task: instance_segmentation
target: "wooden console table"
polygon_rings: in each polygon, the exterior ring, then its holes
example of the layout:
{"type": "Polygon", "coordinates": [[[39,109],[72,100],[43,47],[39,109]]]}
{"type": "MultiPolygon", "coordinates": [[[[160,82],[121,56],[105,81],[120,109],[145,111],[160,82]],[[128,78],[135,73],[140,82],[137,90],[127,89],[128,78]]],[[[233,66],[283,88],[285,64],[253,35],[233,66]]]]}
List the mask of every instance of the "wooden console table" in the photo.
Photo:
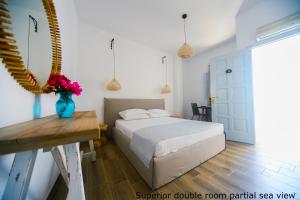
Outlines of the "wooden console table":
{"type": "Polygon", "coordinates": [[[0,155],[12,153],[16,153],[3,196],[3,200],[18,200],[25,199],[37,154],[37,150],[41,148],[45,151],[51,151],[52,154],[64,179],[68,185],[69,191],[67,199],[72,200],[84,200],[85,196],[82,177],[80,154],[78,142],[87,141],[99,138],[99,129],[96,117],[96,113],[93,111],[89,111],[85,112],[75,112],[73,118],[65,119],[58,118],[57,115],[50,116],[14,125],[2,128],[0,128],[0,155]],[[66,169],[63,161],[60,152],[56,146],[63,145],[66,157],[66,169]]]}

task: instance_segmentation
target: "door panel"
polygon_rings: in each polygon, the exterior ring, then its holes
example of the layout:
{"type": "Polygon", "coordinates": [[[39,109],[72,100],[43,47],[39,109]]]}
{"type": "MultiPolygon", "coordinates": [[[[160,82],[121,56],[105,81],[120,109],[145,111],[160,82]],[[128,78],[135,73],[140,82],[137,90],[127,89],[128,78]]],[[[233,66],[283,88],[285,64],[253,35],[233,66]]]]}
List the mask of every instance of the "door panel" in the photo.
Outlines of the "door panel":
{"type": "Polygon", "coordinates": [[[220,87],[225,86],[223,85],[227,85],[228,79],[227,81],[227,76],[226,75],[222,73],[218,73],[217,85],[220,87]]]}
{"type": "Polygon", "coordinates": [[[221,103],[226,103],[228,100],[228,95],[229,97],[228,93],[228,89],[226,88],[220,88],[222,89],[217,89],[218,102],[221,103]]]}
{"type": "Polygon", "coordinates": [[[231,74],[231,80],[230,78],[231,84],[232,85],[236,85],[245,84],[246,80],[246,79],[245,75],[246,76],[244,71],[240,71],[232,69],[234,70],[234,73],[231,74]]]}
{"type": "Polygon", "coordinates": [[[247,128],[247,123],[246,119],[233,119],[233,131],[238,132],[243,132],[243,133],[248,131],[247,128]]]}
{"type": "Polygon", "coordinates": [[[238,117],[245,118],[246,118],[247,113],[246,109],[246,105],[243,103],[237,103],[233,104],[233,115],[238,117]]]}
{"type": "Polygon", "coordinates": [[[224,115],[222,116],[226,115],[229,115],[229,109],[228,104],[224,103],[224,104],[219,103],[218,105],[217,103],[217,111],[219,115],[224,115]]]}
{"type": "Polygon", "coordinates": [[[246,88],[244,87],[232,87],[231,90],[231,95],[230,99],[234,102],[245,102],[247,101],[246,96],[246,88]]]}
{"type": "Polygon", "coordinates": [[[211,83],[211,96],[216,98],[215,102],[212,105],[212,121],[224,124],[224,128],[226,133],[226,138],[230,140],[254,144],[255,140],[253,112],[252,78],[251,61],[251,54],[249,49],[248,51],[239,52],[218,58],[212,60],[210,65],[211,75],[210,79],[211,83]]]}

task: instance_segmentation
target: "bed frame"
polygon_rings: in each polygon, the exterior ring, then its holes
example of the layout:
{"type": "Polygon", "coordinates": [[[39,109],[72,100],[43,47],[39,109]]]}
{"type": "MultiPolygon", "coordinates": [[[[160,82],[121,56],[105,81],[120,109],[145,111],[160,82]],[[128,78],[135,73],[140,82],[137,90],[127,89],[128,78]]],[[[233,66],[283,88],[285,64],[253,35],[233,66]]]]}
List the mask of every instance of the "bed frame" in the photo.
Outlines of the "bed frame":
{"type": "Polygon", "coordinates": [[[165,104],[164,99],[116,99],[104,98],[104,122],[111,127],[109,130],[112,135],[114,140],[119,148],[126,156],[148,185],[154,190],[162,186],[180,176],[219,153],[225,149],[225,134],[219,134],[194,144],[188,147],[183,148],[174,153],[171,153],[161,157],[153,157],[153,158],[148,169],[130,149],[130,139],[114,127],[115,122],[119,117],[118,112],[128,109],[134,108],[149,109],[165,109],[165,104]]]}

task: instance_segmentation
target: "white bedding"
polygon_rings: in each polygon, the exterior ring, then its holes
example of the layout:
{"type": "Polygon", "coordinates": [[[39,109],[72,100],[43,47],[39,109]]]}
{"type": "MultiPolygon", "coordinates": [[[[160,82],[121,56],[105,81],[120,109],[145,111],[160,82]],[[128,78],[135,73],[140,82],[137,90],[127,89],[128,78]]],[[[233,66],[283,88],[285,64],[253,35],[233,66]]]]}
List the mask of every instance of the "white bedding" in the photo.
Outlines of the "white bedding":
{"type": "MultiPolygon", "coordinates": [[[[219,134],[224,134],[224,129],[223,124],[208,122],[198,121],[199,125],[202,126],[202,131],[197,134],[178,137],[173,138],[161,141],[157,144],[154,156],[157,157],[163,156],[173,152],[175,152],[182,148],[192,145],[200,141],[219,134]]],[[[176,118],[168,117],[164,117],[160,118],[154,118],[135,120],[128,121],[120,119],[115,121],[116,128],[120,130],[126,136],[131,139],[133,136],[133,132],[143,128],[155,126],[159,125],[170,124],[185,121],[185,119],[176,118]]]]}

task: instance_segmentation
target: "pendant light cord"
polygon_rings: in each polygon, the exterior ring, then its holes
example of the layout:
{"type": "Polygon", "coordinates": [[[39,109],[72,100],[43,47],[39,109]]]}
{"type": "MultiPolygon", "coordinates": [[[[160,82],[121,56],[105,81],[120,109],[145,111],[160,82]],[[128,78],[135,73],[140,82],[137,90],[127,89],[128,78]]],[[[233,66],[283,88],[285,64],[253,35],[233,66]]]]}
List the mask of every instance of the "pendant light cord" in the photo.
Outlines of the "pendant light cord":
{"type": "Polygon", "coordinates": [[[29,19],[28,31],[27,46],[27,65],[26,66],[28,70],[30,59],[30,29],[31,21],[29,16],[28,20],[29,19]]]}
{"type": "Polygon", "coordinates": [[[113,52],[113,58],[114,72],[114,80],[115,78],[115,71],[116,73],[115,66],[115,54],[114,41],[114,37],[111,41],[111,48],[113,52]]]}
{"type": "Polygon", "coordinates": [[[167,68],[167,63],[166,58],[168,57],[164,56],[162,58],[162,64],[165,64],[165,74],[166,86],[167,84],[167,71],[168,73],[167,68]]]}
{"type": "Polygon", "coordinates": [[[114,70],[114,80],[115,78],[116,71],[115,68],[115,50],[113,46],[113,56],[114,70]]]}
{"type": "Polygon", "coordinates": [[[166,86],[167,84],[167,71],[168,73],[167,68],[167,62],[165,60],[166,64],[166,72],[165,76],[166,80],[166,86]]]}
{"type": "Polygon", "coordinates": [[[38,23],[36,19],[30,15],[29,14],[28,19],[29,19],[28,30],[27,46],[27,67],[26,65],[27,69],[28,69],[30,62],[30,43],[31,27],[31,20],[32,20],[34,24],[35,32],[37,32],[38,26],[38,24],[36,23],[38,23]]]}
{"type": "Polygon", "coordinates": [[[185,18],[184,20],[184,30],[185,42],[186,44],[186,29],[185,18]]]}

